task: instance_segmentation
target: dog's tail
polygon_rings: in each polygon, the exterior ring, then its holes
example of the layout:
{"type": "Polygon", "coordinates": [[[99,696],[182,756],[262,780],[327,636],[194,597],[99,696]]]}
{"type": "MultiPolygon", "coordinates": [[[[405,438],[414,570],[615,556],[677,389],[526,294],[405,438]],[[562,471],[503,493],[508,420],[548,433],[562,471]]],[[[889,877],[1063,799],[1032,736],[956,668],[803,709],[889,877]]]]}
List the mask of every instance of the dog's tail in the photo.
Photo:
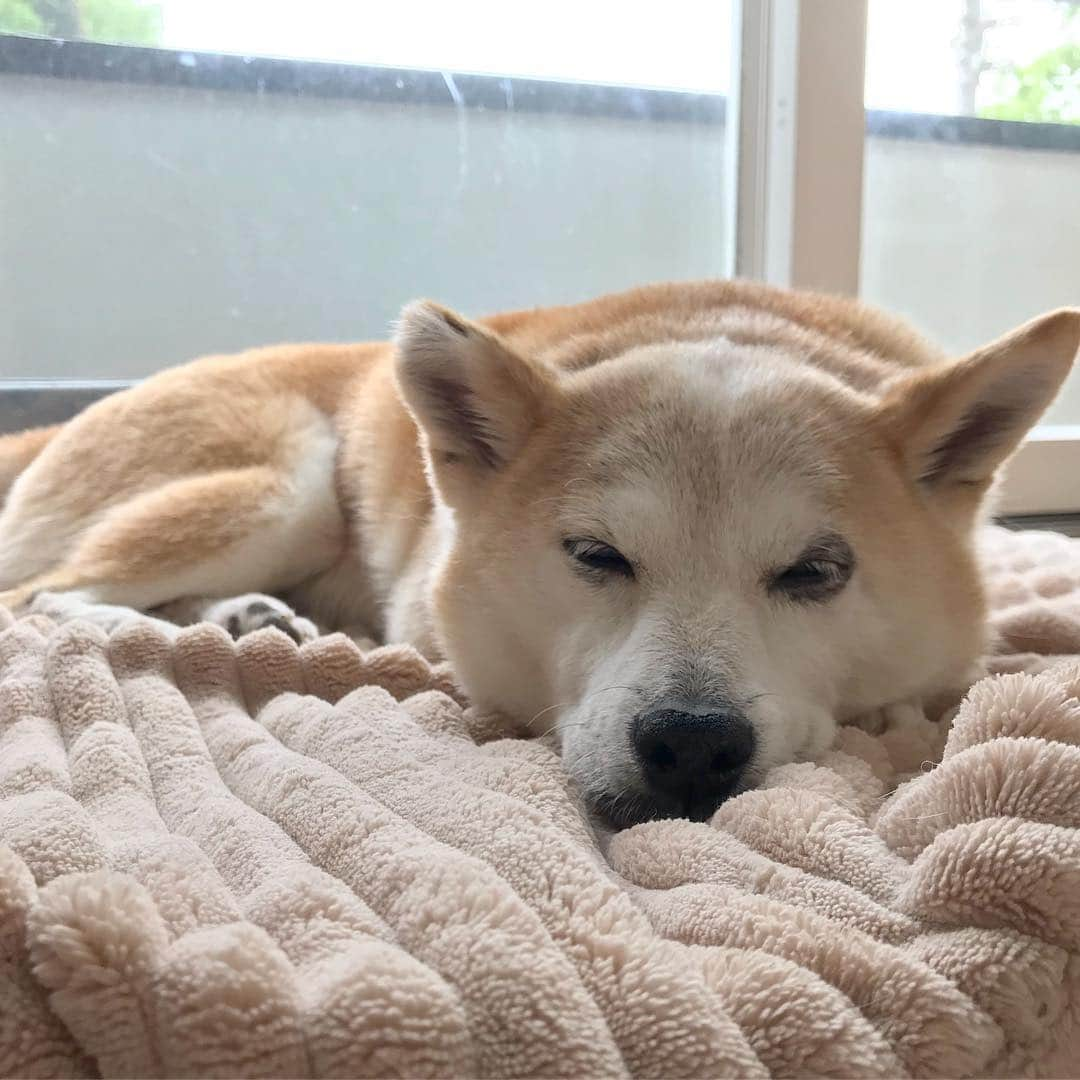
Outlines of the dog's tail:
{"type": "Polygon", "coordinates": [[[59,432],[64,425],[58,425],[30,429],[17,433],[0,436],[0,508],[4,504],[9,490],[17,478],[59,432]]]}

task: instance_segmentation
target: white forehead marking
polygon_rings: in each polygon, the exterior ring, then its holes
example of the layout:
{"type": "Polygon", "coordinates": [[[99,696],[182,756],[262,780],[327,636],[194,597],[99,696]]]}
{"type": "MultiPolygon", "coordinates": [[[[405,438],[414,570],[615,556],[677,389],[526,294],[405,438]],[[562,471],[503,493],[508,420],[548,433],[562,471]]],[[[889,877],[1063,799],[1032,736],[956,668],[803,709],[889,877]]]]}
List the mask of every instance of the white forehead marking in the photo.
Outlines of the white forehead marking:
{"type": "Polygon", "coordinates": [[[628,410],[595,449],[596,464],[614,479],[635,480],[642,475],[663,477],[664,482],[704,486],[712,497],[723,480],[751,479],[759,486],[780,472],[808,480],[828,480],[834,468],[819,433],[822,419],[820,390],[835,384],[833,379],[775,349],[762,346],[738,346],[725,341],[648,347],[628,353],[620,363],[628,376],[644,377],[647,388],[645,407],[628,410]]]}
{"type": "Polygon", "coordinates": [[[774,387],[789,389],[800,382],[819,386],[844,387],[842,381],[803,358],[775,345],[760,343],[740,343],[720,337],[706,342],[681,342],[644,346],[630,350],[617,361],[618,366],[628,370],[648,365],[680,376],[688,391],[736,403],[745,394],[774,387]]]}
{"type": "Polygon", "coordinates": [[[647,347],[628,354],[618,362],[628,376],[647,379],[644,404],[628,409],[586,455],[586,469],[563,508],[572,526],[629,549],[624,554],[671,567],[679,558],[700,567],[751,555],[756,562],[785,557],[828,525],[827,516],[836,469],[815,429],[814,378],[802,379],[809,367],[766,347],[732,345],[728,342],[647,347]]]}

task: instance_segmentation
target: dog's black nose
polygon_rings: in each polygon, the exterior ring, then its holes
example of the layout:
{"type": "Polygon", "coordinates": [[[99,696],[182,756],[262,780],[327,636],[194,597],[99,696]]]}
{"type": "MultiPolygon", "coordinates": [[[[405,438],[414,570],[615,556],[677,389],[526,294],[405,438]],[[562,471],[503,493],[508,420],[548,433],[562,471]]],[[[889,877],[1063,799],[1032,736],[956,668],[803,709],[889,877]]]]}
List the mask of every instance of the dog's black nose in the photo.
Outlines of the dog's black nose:
{"type": "Polygon", "coordinates": [[[749,720],[739,712],[723,712],[701,715],[663,709],[638,717],[633,734],[633,745],[651,792],[662,805],[674,805],[680,813],[695,820],[706,820],[726,797],[733,793],[755,750],[755,736],[749,720]]]}

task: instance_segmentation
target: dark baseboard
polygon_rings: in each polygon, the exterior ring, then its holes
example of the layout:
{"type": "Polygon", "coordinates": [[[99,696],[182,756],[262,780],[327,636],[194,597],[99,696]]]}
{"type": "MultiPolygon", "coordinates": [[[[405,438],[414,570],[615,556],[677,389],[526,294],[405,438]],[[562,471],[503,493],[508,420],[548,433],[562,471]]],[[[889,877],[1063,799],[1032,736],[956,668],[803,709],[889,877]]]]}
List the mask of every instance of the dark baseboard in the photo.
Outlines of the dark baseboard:
{"type": "Polygon", "coordinates": [[[0,435],[34,427],[47,426],[68,420],[96,400],[130,385],[130,381],[110,380],[86,381],[62,381],[0,380],[0,435]]]}
{"type": "Polygon", "coordinates": [[[1059,532],[1072,537],[1080,537],[1080,514],[1063,514],[1054,514],[1008,515],[998,519],[999,524],[1011,529],[1018,530],[1034,529],[1059,532]]]}

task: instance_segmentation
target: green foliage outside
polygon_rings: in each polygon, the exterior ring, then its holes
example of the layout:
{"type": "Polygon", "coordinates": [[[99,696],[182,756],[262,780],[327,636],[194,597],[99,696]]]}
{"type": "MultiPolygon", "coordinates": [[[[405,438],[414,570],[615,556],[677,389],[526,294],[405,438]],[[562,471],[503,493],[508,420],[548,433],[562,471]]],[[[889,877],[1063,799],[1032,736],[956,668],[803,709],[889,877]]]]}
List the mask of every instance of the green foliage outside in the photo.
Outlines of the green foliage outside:
{"type": "Polygon", "coordinates": [[[141,3],[136,0],[79,0],[84,36],[94,40],[116,41],[129,44],[152,45],[161,42],[162,20],[160,3],[141,3]]]}
{"type": "Polygon", "coordinates": [[[6,32],[17,33],[46,33],[43,21],[38,13],[32,0],[0,0],[0,29],[6,32]]]}
{"type": "Polygon", "coordinates": [[[996,101],[979,109],[979,116],[993,119],[1073,124],[1080,124],[1080,4],[1070,4],[1064,22],[1063,42],[1023,66],[1011,65],[996,72],[996,101]]]}
{"type": "Polygon", "coordinates": [[[162,30],[161,3],[138,0],[0,0],[0,32],[35,34],[142,45],[154,45],[160,42],[162,30]]]}
{"type": "Polygon", "coordinates": [[[979,110],[981,116],[995,119],[1080,124],[1080,43],[1068,43],[1060,46],[1040,56],[1027,66],[1012,69],[1005,78],[1013,88],[1011,95],[979,110]]]}

